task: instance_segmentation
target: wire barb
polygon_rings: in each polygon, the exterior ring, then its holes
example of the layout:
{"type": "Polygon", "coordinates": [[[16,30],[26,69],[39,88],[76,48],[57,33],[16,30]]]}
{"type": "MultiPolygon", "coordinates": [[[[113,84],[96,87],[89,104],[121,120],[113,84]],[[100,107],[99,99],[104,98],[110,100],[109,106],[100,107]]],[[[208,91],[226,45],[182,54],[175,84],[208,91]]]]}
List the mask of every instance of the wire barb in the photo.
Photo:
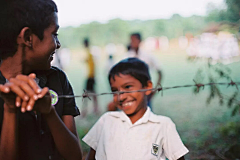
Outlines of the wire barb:
{"type": "Polygon", "coordinates": [[[162,97],[163,95],[163,88],[161,84],[162,83],[158,83],[156,87],[156,89],[158,92],[162,91],[161,94],[162,97]]]}
{"type": "Polygon", "coordinates": [[[84,92],[82,95],[82,101],[84,101],[84,98],[88,98],[90,100],[92,99],[90,98],[88,93],[85,89],[83,90],[84,92]]]}
{"type": "Polygon", "coordinates": [[[196,87],[197,87],[197,92],[199,92],[199,90],[202,86],[203,88],[203,90],[205,85],[200,83],[198,83],[193,79],[194,82],[196,87]]]}
{"type": "Polygon", "coordinates": [[[231,81],[228,85],[227,87],[232,86],[236,86],[237,90],[239,91],[237,84],[231,80],[231,81]]]}

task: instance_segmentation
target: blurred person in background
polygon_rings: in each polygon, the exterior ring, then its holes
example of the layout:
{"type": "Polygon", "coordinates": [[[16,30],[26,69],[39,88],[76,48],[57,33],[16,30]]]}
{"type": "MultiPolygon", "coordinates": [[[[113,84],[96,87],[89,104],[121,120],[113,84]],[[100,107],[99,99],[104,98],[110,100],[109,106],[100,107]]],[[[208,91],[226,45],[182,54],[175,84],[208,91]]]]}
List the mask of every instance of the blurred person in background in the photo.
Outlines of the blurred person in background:
{"type": "MultiPolygon", "coordinates": [[[[134,57],[139,59],[143,61],[148,64],[149,67],[157,72],[158,77],[157,82],[157,86],[156,87],[160,85],[161,83],[162,78],[162,74],[160,66],[160,62],[152,55],[147,53],[142,49],[141,48],[141,39],[142,41],[141,34],[137,32],[136,33],[132,33],[130,36],[130,43],[127,47],[127,52],[125,56],[125,58],[130,57],[134,57]]],[[[152,92],[148,97],[148,105],[150,108],[152,110],[151,100],[155,94],[157,92],[152,92]]],[[[117,110],[117,108],[112,101],[108,105],[108,111],[112,111],[117,110]]]]}
{"type": "MultiPolygon", "coordinates": [[[[87,54],[87,57],[86,61],[88,68],[88,76],[86,81],[85,88],[88,92],[93,93],[95,93],[95,65],[93,55],[91,53],[89,45],[89,39],[87,38],[85,38],[83,43],[84,43],[85,50],[87,54]]],[[[93,96],[93,101],[94,113],[96,114],[100,113],[99,112],[97,97],[95,96],[93,96]]],[[[86,99],[84,102],[83,110],[82,113],[83,117],[86,116],[87,112],[87,110],[88,104],[86,99]]]]}
{"type": "Polygon", "coordinates": [[[107,44],[105,49],[108,57],[107,60],[105,67],[106,72],[104,73],[108,74],[109,71],[115,63],[114,56],[116,53],[116,45],[112,43],[109,43],[108,46],[107,44]]]}
{"type": "MultiPolygon", "coordinates": [[[[140,47],[142,38],[140,33],[136,32],[137,33],[132,33],[130,37],[130,43],[126,57],[133,57],[138,58],[148,64],[151,70],[152,69],[156,70],[158,76],[157,83],[157,87],[160,83],[161,85],[162,74],[160,66],[160,62],[155,59],[157,58],[152,55],[147,53],[140,47]]],[[[148,105],[151,109],[152,110],[151,100],[154,95],[157,92],[151,92],[153,93],[148,96],[148,105]]]]}

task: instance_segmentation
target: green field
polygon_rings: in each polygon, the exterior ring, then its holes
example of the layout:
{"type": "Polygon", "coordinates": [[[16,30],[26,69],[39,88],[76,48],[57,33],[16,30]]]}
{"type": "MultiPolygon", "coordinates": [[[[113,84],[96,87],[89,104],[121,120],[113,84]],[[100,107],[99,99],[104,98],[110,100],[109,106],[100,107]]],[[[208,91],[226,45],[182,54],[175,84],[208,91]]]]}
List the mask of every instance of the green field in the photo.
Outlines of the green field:
{"type": "MultiPolygon", "coordinates": [[[[184,143],[191,152],[186,157],[186,159],[221,159],[217,158],[216,151],[222,151],[238,140],[240,136],[239,125],[237,123],[240,119],[239,113],[233,117],[231,116],[232,108],[227,107],[226,102],[222,105],[219,104],[219,99],[215,98],[210,104],[205,103],[210,93],[209,87],[206,86],[199,94],[193,94],[194,87],[186,88],[174,89],[163,91],[163,97],[160,92],[153,98],[153,109],[155,113],[168,116],[174,121],[181,137],[184,143]]],[[[162,87],[167,87],[190,84],[194,84],[193,80],[199,68],[203,68],[206,64],[204,60],[193,62],[188,62],[186,52],[177,48],[173,49],[164,52],[160,51],[154,53],[161,64],[163,73],[162,87]]],[[[72,85],[76,95],[82,95],[87,73],[87,67],[83,60],[84,54],[82,50],[72,50],[72,60],[70,65],[65,70],[68,77],[72,85]]],[[[100,117],[92,114],[92,102],[88,102],[88,106],[83,106],[82,98],[76,98],[77,104],[80,110],[84,107],[88,108],[89,114],[83,118],[81,116],[76,118],[79,137],[82,138],[96,121],[100,117]]],[[[97,93],[108,92],[110,91],[105,68],[106,58],[107,57],[104,51],[98,57],[96,63],[96,89],[97,93]]],[[[231,78],[235,81],[240,81],[240,75],[239,73],[240,63],[236,62],[226,66],[231,69],[231,78]]],[[[98,97],[98,99],[102,115],[106,110],[107,103],[112,99],[111,95],[106,95],[98,97]]],[[[226,95],[231,96],[237,89],[234,87],[221,86],[220,89],[226,95]]],[[[88,152],[88,146],[82,143],[84,153],[88,152]]],[[[154,83],[156,80],[156,75],[153,70],[151,73],[154,83]]],[[[115,59],[118,60],[121,58],[121,52],[116,55],[115,59]]],[[[205,78],[203,82],[206,83],[209,81],[205,78]]],[[[219,82],[228,82],[224,80],[219,80],[219,82]]]]}

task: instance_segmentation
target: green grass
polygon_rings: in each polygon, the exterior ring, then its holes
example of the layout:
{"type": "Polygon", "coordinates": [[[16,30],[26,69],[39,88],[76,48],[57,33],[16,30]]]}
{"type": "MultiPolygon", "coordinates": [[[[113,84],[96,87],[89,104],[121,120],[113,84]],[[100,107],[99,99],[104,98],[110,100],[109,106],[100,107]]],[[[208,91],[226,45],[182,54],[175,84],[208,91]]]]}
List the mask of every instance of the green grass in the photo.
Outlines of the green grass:
{"type": "MultiPolygon", "coordinates": [[[[186,88],[174,89],[163,91],[163,97],[160,93],[155,96],[153,100],[153,109],[155,113],[170,117],[175,123],[182,139],[184,143],[191,152],[187,155],[187,159],[202,159],[198,156],[214,156],[214,151],[225,148],[232,144],[237,139],[229,139],[229,136],[235,136],[240,133],[231,133],[227,132],[231,126],[234,126],[240,119],[239,113],[235,117],[231,117],[232,108],[227,108],[226,101],[223,105],[219,105],[219,101],[216,97],[210,104],[205,103],[210,93],[209,87],[205,87],[200,93],[194,95],[193,88],[186,88]]],[[[184,50],[177,49],[173,49],[166,52],[156,52],[155,54],[162,66],[163,76],[162,87],[169,87],[179,85],[194,84],[193,80],[199,68],[203,68],[206,63],[203,61],[191,62],[187,61],[187,57],[184,50]]],[[[65,70],[70,81],[74,89],[75,95],[82,95],[87,73],[86,65],[83,61],[84,53],[77,50],[73,52],[71,65],[67,68],[65,70]]],[[[88,117],[83,118],[80,117],[76,118],[78,132],[81,139],[96,121],[99,117],[92,114],[92,102],[88,102],[88,106],[83,106],[82,98],[76,98],[77,104],[82,111],[83,107],[87,107],[89,111],[88,117]]],[[[109,92],[109,85],[107,79],[107,74],[104,68],[106,61],[106,56],[103,52],[97,59],[96,78],[96,93],[109,92]]],[[[231,70],[231,78],[236,81],[240,81],[240,75],[238,69],[240,67],[240,63],[236,62],[228,65],[231,70]]],[[[112,98],[110,95],[98,97],[99,105],[102,113],[106,112],[106,107],[112,98]]],[[[227,95],[232,95],[236,88],[232,87],[223,86],[219,89],[227,95]]],[[[154,71],[151,71],[153,82],[155,82],[157,77],[154,71]]],[[[84,153],[88,152],[88,146],[82,143],[84,153]]],[[[119,60],[122,53],[118,53],[115,59],[119,60]]],[[[204,83],[209,82],[205,78],[204,83]]],[[[220,81],[224,83],[228,81],[220,81]]]]}

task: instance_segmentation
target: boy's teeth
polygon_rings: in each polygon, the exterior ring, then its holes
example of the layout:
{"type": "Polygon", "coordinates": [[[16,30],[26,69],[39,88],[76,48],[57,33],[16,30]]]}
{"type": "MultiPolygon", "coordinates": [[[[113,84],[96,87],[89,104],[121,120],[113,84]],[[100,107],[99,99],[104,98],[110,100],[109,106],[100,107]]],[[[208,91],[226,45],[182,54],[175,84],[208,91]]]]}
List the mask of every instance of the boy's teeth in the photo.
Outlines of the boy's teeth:
{"type": "Polygon", "coordinates": [[[124,103],[123,106],[131,106],[133,102],[126,102],[128,103],[124,103]]]}

